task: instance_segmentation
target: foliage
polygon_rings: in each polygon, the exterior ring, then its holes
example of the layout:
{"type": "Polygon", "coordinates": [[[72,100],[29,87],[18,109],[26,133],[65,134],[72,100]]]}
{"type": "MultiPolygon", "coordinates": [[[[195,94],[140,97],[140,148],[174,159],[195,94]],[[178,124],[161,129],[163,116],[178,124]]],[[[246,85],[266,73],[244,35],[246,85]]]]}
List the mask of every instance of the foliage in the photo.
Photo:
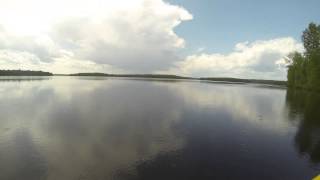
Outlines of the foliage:
{"type": "Polygon", "coordinates": [[[292,61],[288,69],[288,86],[319,91],[320,89],[320,26],[313,23],[310,23],[307,29],[303,32],[302,39],[305,49],[305,53],[303,54],[296,52],[290,54],[289,57],[292,61]]]}

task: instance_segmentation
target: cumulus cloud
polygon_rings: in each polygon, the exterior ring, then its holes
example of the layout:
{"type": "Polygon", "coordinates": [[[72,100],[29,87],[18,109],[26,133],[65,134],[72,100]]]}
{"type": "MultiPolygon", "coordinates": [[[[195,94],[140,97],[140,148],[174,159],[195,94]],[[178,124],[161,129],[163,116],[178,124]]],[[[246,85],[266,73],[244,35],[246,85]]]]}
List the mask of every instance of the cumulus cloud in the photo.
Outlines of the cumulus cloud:
{"type": "Polygon", "coordinates": [[[174,32],[174,28],[183,22],[193,19],[192,14],[182,7],[170,4],[162,0],[103,0],[58,0],[54,1],[44,0],[0,0],[0,69],[24,69],[43,70],[58,73],[92,72],[121,73],[166,73],[193,76],[226,76],[231,77],[285,79],[286,73],[283,57],[293,51],[302,51],[302,45],[290,37],[261,41],[239,43],[235,45],[234,51],[228,54],[207,53],[205,48],[199,48],[186,57],[180,57],[178,51],[186,45],[185,40],[174,32]]]}
{"type": "Polygon", "coordinates": [[[285,38],[279,38],[270,40],[251,42],[253,43],[245,42],[236,44],[233,52],[226,54],[220,54],[212,53],[214,54],[200,53],[188,56],[182,61],[176,62],[173,67],[166,71],[161,71],[164,73],[172,73],[193,76],[208,76],[231,77],[253,78],[276,79],[285,79],[286,75],[286,71],[284,57],[289,53],[295,51],[303,52],[303,45],[290,37],[285,38]]]}
{"type": "Polygon", "coordinates": [[[31,0],[24,2],[14,0],[10,1],[4,0],[0,9],[0,22],[3,26],[0,31],[1,68],[10,67],[30,67],[39,67],[56,72],[63,72],[68,65],[74,67],[70,70],[77,70],[76,66],[87,67],[87,71],[102,70],[106,71],[109,69],[119,72],[118,70],[130,72],[151,72],[157,69],[166,67],[171,63],[178,59],[175,52],[176,50],[185,46],[185,41],[174,33],[174,28],[184,21],[192,19],[192,15],[184,8],[167,3],[162,0],[134,0],[130,1],[122,0],[116,1],[82,0],[80,1],[70,0],[66,2],[61,0],[53,1],[47,1],[31,0]]]}

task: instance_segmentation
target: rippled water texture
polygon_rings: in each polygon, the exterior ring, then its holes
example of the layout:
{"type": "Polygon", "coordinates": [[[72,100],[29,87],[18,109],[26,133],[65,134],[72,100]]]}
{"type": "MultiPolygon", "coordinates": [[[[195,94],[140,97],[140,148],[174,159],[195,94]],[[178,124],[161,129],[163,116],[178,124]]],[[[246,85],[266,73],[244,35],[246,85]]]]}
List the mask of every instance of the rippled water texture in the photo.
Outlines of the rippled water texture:
{"type": "Polygon", "coordinates": [[[320,99],[319,95],[267,86],[238,84],[223,84],[189,81],[103,78],[54,77],[28,79],[0,78],[0,180],[35,180],[39,179],[58,180],[99,180],[103,179],[128,180],[179,180],[193,179],[198,180],[211,179],[310,179],[320,173],[320,99]]]}

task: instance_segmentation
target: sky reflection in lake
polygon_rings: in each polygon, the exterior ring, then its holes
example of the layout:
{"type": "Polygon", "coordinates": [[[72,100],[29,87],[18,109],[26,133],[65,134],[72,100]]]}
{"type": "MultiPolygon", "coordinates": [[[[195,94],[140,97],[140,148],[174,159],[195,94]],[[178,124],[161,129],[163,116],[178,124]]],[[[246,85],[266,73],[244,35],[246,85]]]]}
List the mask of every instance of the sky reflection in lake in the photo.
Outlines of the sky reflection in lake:
{"type": "Polygon", "coordinates": [[[203,83],[195,81],[154,81],[107,78],[54,77],[43,81],[0,81],[0,179],[59,179],[63,180],[82,179],[250,179],[308,179],[320,173],[318,163],[318,127],[316,121],[306,123],[304,118],[309,112],[311,120],[318,117],[314,107],[316,102],[308,106],[309,111],[294,110],[299,102],[293,102],[287,94],[285,89],[259,87],[258,85],[240,85],[203,83]]]}

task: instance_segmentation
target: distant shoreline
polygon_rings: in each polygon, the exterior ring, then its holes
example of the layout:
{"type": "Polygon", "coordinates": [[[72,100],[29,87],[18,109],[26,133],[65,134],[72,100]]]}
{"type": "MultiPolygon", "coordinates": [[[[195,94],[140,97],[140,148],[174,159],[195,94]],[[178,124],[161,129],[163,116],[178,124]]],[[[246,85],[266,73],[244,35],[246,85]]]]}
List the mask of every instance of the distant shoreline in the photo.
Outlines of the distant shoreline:
{"type": "Polygon", "coordinates": [[[38,71],[22,70],[0,70],[0,76],[53,76],[53,74],[49,72],[38,71]]]}
{"type": "Polygon", "coordinates": [[[174,75],[156,74],[115,74],[95,73],[77,73],[75,74],[65,75],[68,76],[93,76],[112,77],[124,77],[143,78],[152,78],[171,79],[189,79],[205,81],[218,82],[223,82],[242,83],[251,83],[264,84],[277,85],[286,86],[288,82],[284,81],[272,80],[249,79],[234,78],[224,77],[211,77],[201,78],[187,77],[174,75]]]}
{"type": "Polygon", "coordinates": [[[278,85],[283,86],[287,86],[287,81],[271,80],[255,79],[248,79],[232,78],[215,78],[210,77],[206,78],[198,78],[201,80],[211,81],[220,82],[220,81],[224,82],[228,82],[243,83],[252,83],[263,84],[278,85]]]}
{"type": "Polygon", "coordinates": [[[200,78],[188,77],[174,75],[164,74],[117,74],[95,73],[86,73],[64,74],[53,74],[49,72],[37,71],[32,71],[12,70],[0,70],[0,76],[85,76],[98,77],[96,76],[105,77],[118,77],[139,78],[161,79],[172,79],[183,80],[185,79],[196,80],[214,82],[240,83],[246,83],[267,84],[272,85],[287,86],[287,81],[270,80],[256,79],[243,79],[239,78],[219,77],[204,77],[200,78]]]}

